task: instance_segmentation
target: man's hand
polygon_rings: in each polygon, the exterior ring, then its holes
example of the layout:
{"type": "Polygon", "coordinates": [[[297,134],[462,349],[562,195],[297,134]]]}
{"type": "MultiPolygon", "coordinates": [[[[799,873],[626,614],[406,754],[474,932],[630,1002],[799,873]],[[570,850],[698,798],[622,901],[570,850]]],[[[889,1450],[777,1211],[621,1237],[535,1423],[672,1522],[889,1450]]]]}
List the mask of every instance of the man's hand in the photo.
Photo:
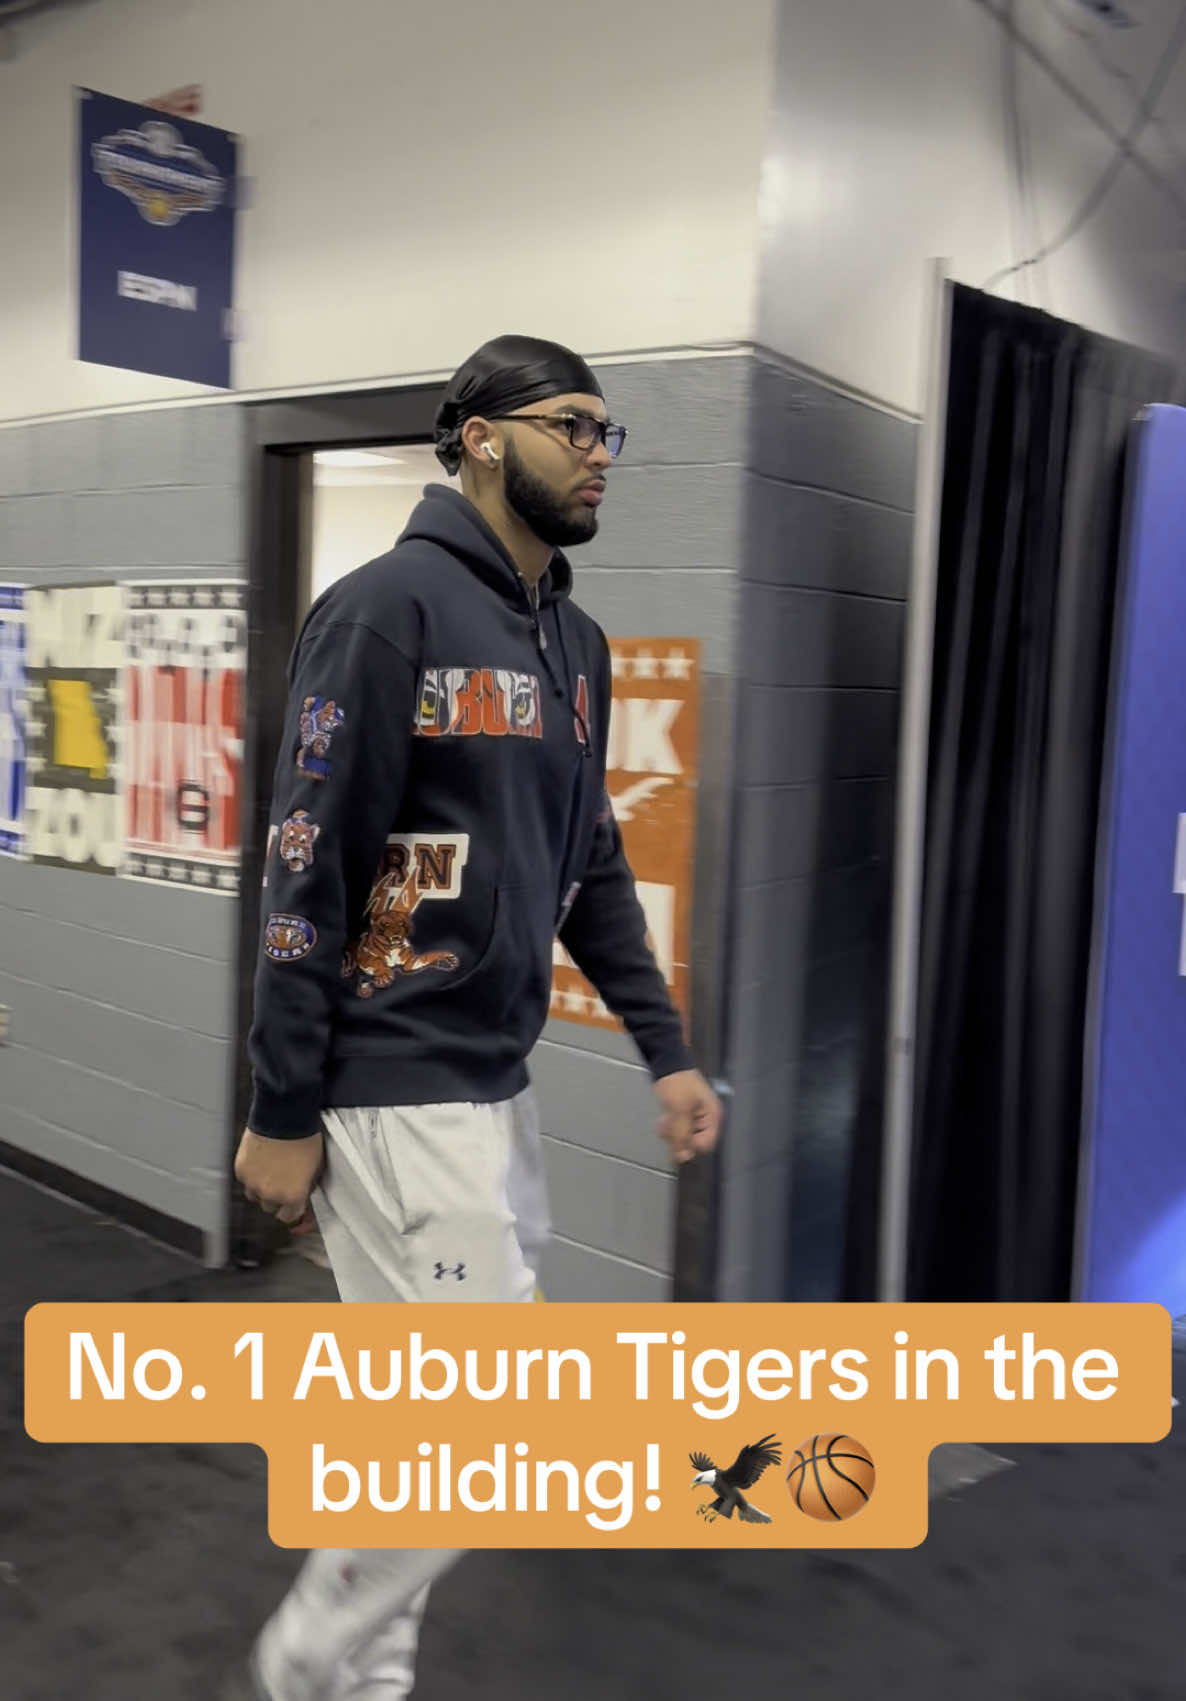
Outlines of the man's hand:
{"type": "Polygon", "coordinates": [[[713,1150],[719,1135],[722,1113],[720,1101],[699,1071],[691,1070],[672,1074],[658,1081],[654,1088],[662,1109],[659,1127],[660,1137],[668,1146],[676,1162],[682,1164],[713,1150]]]}
{"type": "Polygon", "coordinates": [[[288,1224],[299,1222],[305,1212],[310,1194],[322,1168],[324,1153],[322,1133],[301,1139],[269,1139],[248,1129],[243,1134],[234,1165],[234,1173],[248,1197],[265,1212],[288,1224]]]}

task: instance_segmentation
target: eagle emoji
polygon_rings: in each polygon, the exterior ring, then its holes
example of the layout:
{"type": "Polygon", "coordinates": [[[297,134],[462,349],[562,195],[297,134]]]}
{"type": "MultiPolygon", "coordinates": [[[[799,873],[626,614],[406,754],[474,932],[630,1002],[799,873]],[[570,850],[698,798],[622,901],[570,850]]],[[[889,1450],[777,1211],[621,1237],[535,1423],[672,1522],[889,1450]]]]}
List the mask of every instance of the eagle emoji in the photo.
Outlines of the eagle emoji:
{"type": "Polygon", "coordinates": [[[712,1522],[721,1514],[730,1519],[736,1509],[741,1522],[768,1524],[773,1521],[769,1515],[749,1504],[740,1490],[751,1488],[770,1465],[782,1463],[778,1444],[772,1435],[744,1447],[729,1470],[718,1470],[707,1455],[697,1452],[688,1455],[697,1472],[690,1487],[707,1486],[714,1491],[716,1498],[697,1507],[697,1513],[712,1522]]]}

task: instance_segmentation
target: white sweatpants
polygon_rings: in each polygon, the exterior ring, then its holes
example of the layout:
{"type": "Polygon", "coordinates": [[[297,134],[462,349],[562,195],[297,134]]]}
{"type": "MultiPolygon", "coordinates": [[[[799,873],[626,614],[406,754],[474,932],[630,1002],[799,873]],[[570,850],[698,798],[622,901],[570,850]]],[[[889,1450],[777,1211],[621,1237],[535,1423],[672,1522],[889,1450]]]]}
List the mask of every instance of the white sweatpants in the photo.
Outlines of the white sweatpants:
{"type": "MultiPolygon", "coordinates": [[[[535,1100],[529,1090],[498,1105],[454,1104],[325,1112],[327,1166],[312,1203],[342,1301],[530,1301],[535,1297],[538,1260],[551,1230],[535,1100]]],[[[419,1633],[431,1583],[462,1556],[456,1550],[314,1550],[260,1637],[254,1656],[257,1675],[274,1701],[399,1701],[411,1692],[419,1633]]]]}

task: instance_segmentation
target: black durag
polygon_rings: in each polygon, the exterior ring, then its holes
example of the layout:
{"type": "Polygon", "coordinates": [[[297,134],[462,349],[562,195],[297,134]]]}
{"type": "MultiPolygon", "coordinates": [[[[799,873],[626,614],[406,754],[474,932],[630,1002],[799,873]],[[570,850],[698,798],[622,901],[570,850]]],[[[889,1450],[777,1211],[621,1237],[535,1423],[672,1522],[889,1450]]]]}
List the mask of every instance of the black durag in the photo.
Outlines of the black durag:
{"type": "Polygon", "coordinates": [[[435,454],[450,475],[456,475],[464,458],[460,431],[470,417],[496,418],[557,395],[572,393],[604,397],[601,388],[588,364],[577,354],[557,343],[524,336],[506,335],[487,342],[464,362],[450,381],[435,420],[435,454]]]}

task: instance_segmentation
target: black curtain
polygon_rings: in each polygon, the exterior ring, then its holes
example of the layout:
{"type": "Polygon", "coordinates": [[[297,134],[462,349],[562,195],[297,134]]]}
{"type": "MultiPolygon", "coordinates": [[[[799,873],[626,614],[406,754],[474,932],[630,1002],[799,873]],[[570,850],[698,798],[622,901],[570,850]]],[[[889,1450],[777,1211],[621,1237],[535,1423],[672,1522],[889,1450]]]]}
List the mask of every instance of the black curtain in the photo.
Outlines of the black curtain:
{"type": "Polygon", "coordinates": [[[1177,399],[1173,369],[1141,353],[1025,308],[955,286],[940,535],[919,973],[908,1296],[919,1301],[1061,1301],[1070,1297],[1098,821],[1129,427],[1143,404],[1177,399]]]}

